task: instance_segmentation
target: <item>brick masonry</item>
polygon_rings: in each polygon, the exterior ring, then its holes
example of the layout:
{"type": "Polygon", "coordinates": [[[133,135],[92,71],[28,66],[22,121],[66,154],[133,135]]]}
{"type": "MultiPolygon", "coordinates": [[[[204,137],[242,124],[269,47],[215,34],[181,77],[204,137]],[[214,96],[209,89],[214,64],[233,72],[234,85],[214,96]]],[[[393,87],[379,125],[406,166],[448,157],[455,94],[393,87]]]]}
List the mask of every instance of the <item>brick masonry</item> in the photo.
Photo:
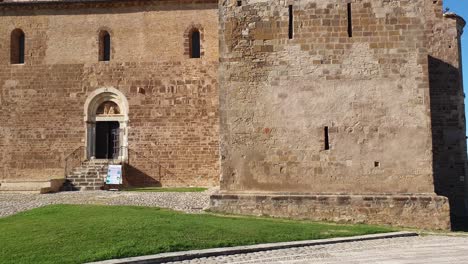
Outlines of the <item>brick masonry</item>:
{"type": "Polygon", "coordinates": [[[444,197],[436,196],[396,195],[329,195],[283,194],[279,193],[274,195],[266,194],[212,195],[211,200],[210,210],[214,212],[230,212],[236,214],[262,216],[266,215],[270,216],[286,218],[305,219],[319,221],[328,221],[350,223],[360,223],[431,229],[438,229],[445,230],[450,229],[450,209],[448,199],[444,197]],[[421,221],[421,219],[430,219],[430,221],[421,221]]]}
{"type": "Polygon", "coordinates": [[[442,1],[412,0],[282,0],[278,1],[256,0],[168,0],[102,1],[82,0],[27,3],[32,1],[4,1],[0,8],[0,80],[0,148],[0,180],[19,179],[29,180],[63,177],[63,166],[67,155],[86,145],[85,103],[93,92],[105,88],[116,88],[128,101],[128,139],[130,162],[127,183],[131,185],[221,185],[221,194],[212,198],[217,211],[250,213],[240,207],[252,208],[254,200],[261,208],[252,211],[285,217],[285,203],[268,197],[286,193],[304,205],[287,206],[291,216],[329,219],[336,218],[335,208],[343,212],[339,217],[346,220],[378,223],[389,217],[391,224],[425,227],[444,228],[448,227],[447,200],[436,195],[448,197],[452,215],[466,215],[466,149],[464,103],[461,77],[460,38],[465,22],[454,14],[443,14],[442,1]],[[10,33],[20,27],[26,35],[25,65],[10,65],[10,33]],[[99,32],[108,31],[112,41],[110,62],[99,62],[99,32]],[[190,34],[195,28],[200,30],[202,59],[190,59],[190,34]],[[386,197],[377,207],[366,202],[359,196],[386,197]],[[316,203],[307,196],[336,195],[327,203],[316,203]],[[429,223],[417,223],[407,218],[416,211],[429,223]],[[309,210],[307,217],[303,206],[311,206],[324,213],[319,217],[309,210]],[[342,197],[350,197],[349,210],[341,208],[342,197]],[[401,203],[400,195],[417,198],[401,203]],[[381,215],[376,212],[387,206],[381,215]]]}
{"type": "Polygon", "coordinates": [[[441,16],[442,12],[440,2],[434,10],[436,16],[428,24],[431,30],[429,34],[429,71],[431,106],[431,114],[433,145],[434,180],[435,190],[437,194],[449,197],[452,209],[457,215],[462,215],[468,204],[466,200],[467,183],[466,176],[467,157],[466,138],[466,126],[463,84],[461,73],[461,35],[466,22],[453,14],[446,14],[445,18],[441,16]]]}
{"type": "MultiPolygon", "coordinates": [[[[441,1],[412,0],[392,1],[373,0],[365,1],[322,1],[308,0],[286,1],[244,0],[241,7],[234,1],[220,1],[220,49],[221,63],[220,67],[221,165],[221,193],[225,196],[252,193],[252,200],[257,199],[255,193],[330,193],[352,195],[411,194],[449,196],[453,213],[464,214],[466,159],[466,148],[463,91],[461,87],[459,41],[464,21],[457,16],[443,15],[441,1]],[[289,5],[293,10],[293,38],[289,39],[289,5]]],[[[230,212],[242,211],[247,202],[243,199],[236,204],[220,198],[218,209],[230,212]]],[[[448,222],[448,214],[439,210],[440,215],[430,215],[431,219],[445,219],[444,224],[434,224],[438,229],[448,222]]],[[[275,202],[267,200],[272,215],[284,215],[275,202]]],[[[397,218],[401,216],[395,211],[388,211],[388,217],[397,218]]],[[[367,216],[370,222],[376,220],[376,215],[369,212],[367,216]]],[[[407,223],[422,227],[423,223],[407,223]]],[[[311,219],[318,216],[310,212],[311,219]]]]}
{"type": "Polygon", "coordinates": [[[219,182],[219,128],[217,71],[218,67],[218,14],[216,1],[171,1],[130,1],[126,4],[110,3],[50,4],[0,7],[0,147],[0,180],[21,179],[25,180],[63,178],[65,158],[76,149],[85,145],[86,125],[84,121],[85,103],[90,93],[104,87],[112,87],[122,91],[129,103],[128,142],[132,168],[128,180],[133,185],[146,184],[216,186],[219,182]],[[26,37],[25,65],[10,65],[10,33],[16,28],[22,28],[26,37]],[[185,54],[186,32],[198,25],[203,26],[203,55],[201,59],[191,59],[185,54]],[[111,62],[98,62],[100,30],[108,30],[111,36],[112,49],[111,62]]]}

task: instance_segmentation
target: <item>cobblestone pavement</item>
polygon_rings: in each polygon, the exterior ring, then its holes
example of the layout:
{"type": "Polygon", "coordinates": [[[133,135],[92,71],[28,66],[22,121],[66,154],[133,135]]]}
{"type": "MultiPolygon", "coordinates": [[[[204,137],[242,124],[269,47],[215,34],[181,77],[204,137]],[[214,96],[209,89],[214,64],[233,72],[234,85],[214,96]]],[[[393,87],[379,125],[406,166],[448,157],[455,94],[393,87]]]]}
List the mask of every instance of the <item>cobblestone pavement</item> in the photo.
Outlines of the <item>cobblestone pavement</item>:
{"type": "Polygon", "coordinates": [[[168,208],[189,213],[198,213],[209,206],[209,196],[212,191],[208,191],[200,193],[158,193],[154,192],[150,193],[138,192],[118,192],[96,191],[88,191],[84,192],[65,192],[53,194],[22,194],[0,193],[0,217],[4,217],[24,211],[39,207],[55,204],[87,204],[110,205],[124,205],[147,206],[168,208]]]}
{"type": "Polygon", "coordinates": [[[258,264],[262,263],[275,264],[309,264],[313,263],[328,264],[437,264],[461,264],[468,263],[468,237],[423,236],[421,237],[399,238],[347,243],[287,249],[236,255],[221,257],[205,258],[188,261],[176,262],[171,263],[202,264],[222,263],[239,264],[258,264]]]}

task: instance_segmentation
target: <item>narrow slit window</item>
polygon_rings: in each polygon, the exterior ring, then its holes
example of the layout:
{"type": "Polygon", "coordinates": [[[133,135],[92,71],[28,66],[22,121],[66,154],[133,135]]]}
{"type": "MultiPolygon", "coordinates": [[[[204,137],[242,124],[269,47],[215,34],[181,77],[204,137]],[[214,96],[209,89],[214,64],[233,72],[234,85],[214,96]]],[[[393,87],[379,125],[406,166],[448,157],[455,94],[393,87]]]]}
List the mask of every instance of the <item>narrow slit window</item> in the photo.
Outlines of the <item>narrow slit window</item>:
{"type": "Polygon", "coordinates": [[[289,5],[288,9],[289,15],[289,26],[288,31],[289,39],[293,39],[294,35],[294,24],[293,9],[293,5],[289,5]]]}
{"type": "Polygon", "coordinates": [[[330,150],[329,133],[329,128],[327,125],[324,129],[324,150],[330,150]]]}
{"type": "Polygon", "coordinates": [[[191,35],[190,38],[190,58],[201,58],[201,35],[199,30],[194,30],[191,35]]]}
{"type": "Polygon", "coordinates": [[[24,64],[25,60],[25,36],[24,32],[20,29],[15,29],[11,34],[11,45],[10,49],[11,55],[11,64],[24,64]]]}
{"type": "Polygon", "coordinates": [[[348,30],[347,28],[348,33],[348,37],[350,37],[350,39],[353,35],[353,31],[352,18],[352,5],[353,4],[349,3],[347,5],[347,18],[348,30]]]}
{"type": "Polygon", "coordinates": [[[100,33],[99,40],[99,61],[110,61],[111,57],[111,39],[110,35],[107,31],[103,31],[100,33]]]}

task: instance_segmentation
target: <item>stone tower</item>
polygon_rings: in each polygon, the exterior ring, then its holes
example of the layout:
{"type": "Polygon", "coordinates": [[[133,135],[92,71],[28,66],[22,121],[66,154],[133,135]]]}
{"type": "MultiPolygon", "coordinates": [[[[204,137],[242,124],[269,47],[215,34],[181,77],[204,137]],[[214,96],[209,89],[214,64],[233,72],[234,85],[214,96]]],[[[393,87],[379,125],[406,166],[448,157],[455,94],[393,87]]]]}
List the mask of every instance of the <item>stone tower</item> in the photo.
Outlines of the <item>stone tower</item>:
{"type": "Polygon", "coordinates": [[[220,194],[212,197],[213,210],[236,213],[264,214],[283,217],[296,217],[320,220],[336,220],[446,229],[450,227],[449,198],[452,216],[463,216],[465,212],[466,139],[465,134],[464,99],[460,70],[460,38],[465,22],[454,14],[443,14],[441,1],[414,0],[285,0],[278,1],[257,0],[221,0],[220,5],[220,97],[222,174],[220,194]]]}

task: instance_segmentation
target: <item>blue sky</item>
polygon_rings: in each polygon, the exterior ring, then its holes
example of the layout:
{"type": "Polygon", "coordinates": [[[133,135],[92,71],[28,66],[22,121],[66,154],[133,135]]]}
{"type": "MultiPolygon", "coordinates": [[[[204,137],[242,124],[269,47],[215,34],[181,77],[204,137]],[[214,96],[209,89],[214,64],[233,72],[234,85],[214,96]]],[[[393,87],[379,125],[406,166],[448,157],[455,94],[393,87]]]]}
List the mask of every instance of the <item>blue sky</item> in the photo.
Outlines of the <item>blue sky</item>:
{"type": "MultiPolygon", "coordinates": [[[[444,6],[450,9],[450,12],[453,12],[461,16],[468,21],[468,1],[464,0],[444,0],[444,6]]],[[[464,82],[465,94],[468,94],[467,84],[468,80],[468,26],[465,27],[465,32],[462,36],[462,44],[463,66],[464,64],[463,70],[464,82]]],[[[468,100],[465,100],[465,106],[468,117],[468,100]]]]}

